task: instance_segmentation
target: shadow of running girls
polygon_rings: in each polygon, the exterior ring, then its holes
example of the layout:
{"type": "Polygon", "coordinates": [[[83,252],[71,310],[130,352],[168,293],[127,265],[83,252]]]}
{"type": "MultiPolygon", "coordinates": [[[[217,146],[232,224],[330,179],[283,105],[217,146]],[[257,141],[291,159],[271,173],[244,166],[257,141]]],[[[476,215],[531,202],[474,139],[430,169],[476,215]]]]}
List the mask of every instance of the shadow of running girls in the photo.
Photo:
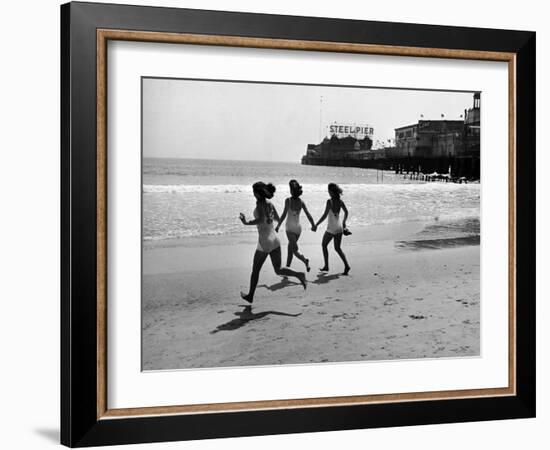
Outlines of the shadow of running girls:
{"type": "Polygon", "coordinates": [[[251,321],[260,319],[269,315],[275,315],[291,317],[297,317],[301,315],[301,313],[293,314],[276,311],[265,311],[257,313],[252,313],[252,306],[245,306],[243,310],[234,314],[239,317],[226,323],[220,325],[214,330],[209,333],[214,334],[223,331],[233,331],[242,327],[251,321]]]}

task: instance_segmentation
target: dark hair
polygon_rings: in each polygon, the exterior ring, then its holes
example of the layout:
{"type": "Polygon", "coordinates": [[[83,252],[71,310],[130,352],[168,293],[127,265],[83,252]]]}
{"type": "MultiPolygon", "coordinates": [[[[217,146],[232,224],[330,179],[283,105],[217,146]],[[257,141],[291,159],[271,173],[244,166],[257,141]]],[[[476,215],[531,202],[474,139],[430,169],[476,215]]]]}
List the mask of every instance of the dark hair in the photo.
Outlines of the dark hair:
{"type": "Polygon", "coordinates": [[[303,191],[302,187],[298,182],[297,180],[293,179],[289,181],[289,183],[290,191],[293,198],[298,198],[302,195],[303,191]]]}
{"type": "Polygon", "coordinates": [[[328,186],[328,191],[333,195],[339,199],[343,192],[341,188],[335,183],[329,183],[328,186]]]}
{"type": "Polygon", "coordinates": [[[266,183],[260,181],[255,183],[254,183],[252,187],[253,188],[253,192],[257,194],[264,199],[271,199],[273,196],[276,190],[275,186],[271,183],[266,184],[266,183]]]}

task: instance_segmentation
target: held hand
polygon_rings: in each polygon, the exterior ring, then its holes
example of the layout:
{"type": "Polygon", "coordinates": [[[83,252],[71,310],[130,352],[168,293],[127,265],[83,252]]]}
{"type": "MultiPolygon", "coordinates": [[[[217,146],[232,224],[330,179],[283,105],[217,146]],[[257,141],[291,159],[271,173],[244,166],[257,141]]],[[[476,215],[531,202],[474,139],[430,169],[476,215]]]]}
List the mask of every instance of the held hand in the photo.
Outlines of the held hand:
{"type": "Polygon", "coordinates": [[[281,225],[277,225],[275,229],[275,230],[278,234],[280,226],[281,225]]]}
{"type": "Polygon", "coordinates": [[[317,231],[317,225],[313,225],[311,228],[312,231],[315,232],[317,231]]]}

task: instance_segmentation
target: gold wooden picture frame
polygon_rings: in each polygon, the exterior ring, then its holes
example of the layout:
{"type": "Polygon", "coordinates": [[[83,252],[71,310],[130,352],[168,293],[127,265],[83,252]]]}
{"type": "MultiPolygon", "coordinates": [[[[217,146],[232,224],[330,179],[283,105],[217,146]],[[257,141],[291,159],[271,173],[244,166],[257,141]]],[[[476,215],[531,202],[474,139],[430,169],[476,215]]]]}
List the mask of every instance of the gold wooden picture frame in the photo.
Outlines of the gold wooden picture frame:
{"type": "Polygon", "coordinates": [[[73,446],[324,430],[534,416],[534,340],[534,257],[530,252],[534,239],[534,181],[526,175],[534,164],[534,68],[534,33],[430,26],[347,21],[177,9],[149,8],[117,5],[72,3],[62,6],[63,76],[62,110],[63,134],[62,173],[64,218],[62,233],[63,274],[62,321],[62,381],[68,383],[62,394],[62,443],[73,446]],[[443,58],[506,62],[508,67],[508,278],[508,386],[496,388],[289,399],[125,408],[110,408],[108,402],[108,334],[107,281],[108,277],[107,226],[108,121],[107,44],[111,41],[125,41],[282,50],[348,53],[402,57],[443,58]],[[77,262],[78,252],[87,252],[88,261],[77,262]],[[93,217],[95,225],[78,227],[93,217]],[[244,427],[238,424],[243,420],[257,427],[244,427]],[[474,41],[477,48],[469,48],[465,43],[474,41]],[[76,289],[87,294],[78,296],[76,289]],[[144,426],[150,434],[143,435],[144,426]],[[508,37],[505,45],[501,36],[508,37]],[[94,273],[85,272],[93,267],[94,273]]]}

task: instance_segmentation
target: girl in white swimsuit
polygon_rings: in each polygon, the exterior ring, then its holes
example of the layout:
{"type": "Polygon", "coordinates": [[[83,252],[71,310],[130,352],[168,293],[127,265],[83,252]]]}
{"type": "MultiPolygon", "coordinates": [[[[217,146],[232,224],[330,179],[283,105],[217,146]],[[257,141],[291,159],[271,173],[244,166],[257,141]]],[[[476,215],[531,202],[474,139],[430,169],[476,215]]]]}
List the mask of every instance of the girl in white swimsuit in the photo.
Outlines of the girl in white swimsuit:
{"type": "Polygon", "coordinates": [[[319,270],[324,271],[329,271],[328,256],[328,245],[333,238],[334,240],[334,248],[344,263],[344,275],[348,275],[350,268],[345,255],[341,248],[341,244],[344,228],[346,228],[346,223],[348,216],[348,211],[345,204],[341,199],[342,190],[336,183],[329,183],[328,187],[328,191],[330,198],[326,203],[325,211],[323,215],[315,225],[315,228],[328,217],[327,229],[323,237],[322,246],[325,266],[319,270]],[[345,216],[341,219],[340,214],[342,210],[345,216]]]}
{"type": "Polygon", "coordinates": [[[300,222],[300,213],[303,210],[311,224],[312,230],[315,225],[312,217],[303,201],[300,197],[303,192],[302,186],[294,179],[289,182],[291,196],[285,200],[285,206],[279,223],[276,228],[277,233],[282,222],[286,220],[285,229],[288,240],[287,263],[287,267],[290,267],[294,255],[306,265],[306,270],[310,272],[309,260],[302,255],[299,251],[297,242],[301,234],[302,228],[300,222]]]}
{"type": "Polygon", "coordinates": [[[259,280],[259,273],[268,255],[270,256],[275,273],[279,275],[296,277],[306,290],[306,285],[305,274],[302,272],[296,272],[287,268],[281,268],[281,254],[280,243],[274,227],[274,220],[280,220],[275,207],[267,200],[273,197],[276,188],[271,184],[266,184],[262,182],[258,182],[253,185],[253,193],[257,200],[257,205],[254,211],[254,220],[248,222],[243,213],[240,213],[240,219],[244,225],[256,225],[258,232],[258,244],[254,257],[249,292],[245,294],[241,292],[241,297],[248,302],[252,304],[257,284],[259,280]]]}
{"type": "Polygon", "coordinates": [[[270,202],[266,201],[264,206],[258,204],[253,213],[255,220],[259,220],[256,224],[258,232],[258,239],[257,250],[268,254],[280,246],[280,242],[274,227],[274,222],[276,211],[274,207],[270,202]],[[260,220],[262,216],[261,211],[263,210],[263,220],[260,220]]]}

